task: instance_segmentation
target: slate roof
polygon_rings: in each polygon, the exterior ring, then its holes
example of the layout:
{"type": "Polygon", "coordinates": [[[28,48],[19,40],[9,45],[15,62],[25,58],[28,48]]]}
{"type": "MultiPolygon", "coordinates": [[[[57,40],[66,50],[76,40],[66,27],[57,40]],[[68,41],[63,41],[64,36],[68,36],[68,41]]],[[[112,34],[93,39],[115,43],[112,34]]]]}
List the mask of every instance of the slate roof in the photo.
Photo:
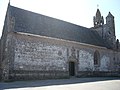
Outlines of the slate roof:
{"type": "Polygon", "coordinates": [[[15,18],[15,24],[14,31],[19,32],[23,32],[33,34],[44,36],[46,36],[56,38],[68,40],[73,41],[89,44],[99,46],[105,47],[109,48],[104,41],[98,34],[96,31],[80,26],[70,23],[60,20],[43,15],[35,13],[25,10],[12,6],[10,6],[10,11],[11,15],[15,18]]]}

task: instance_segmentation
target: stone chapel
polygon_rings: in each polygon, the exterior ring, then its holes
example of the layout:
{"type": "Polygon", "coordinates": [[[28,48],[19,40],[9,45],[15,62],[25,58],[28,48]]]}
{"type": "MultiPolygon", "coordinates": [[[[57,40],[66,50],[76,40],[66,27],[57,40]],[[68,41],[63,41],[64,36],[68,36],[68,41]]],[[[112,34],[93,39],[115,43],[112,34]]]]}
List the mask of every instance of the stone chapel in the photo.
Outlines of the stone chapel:
{"type": "Polygon", "coordinates": [[[94,17],[93,18],[93,22],[94,26],[90,28],[88,28],[70,23],[65,21],[60,20],[50,17],[25,10],[12,6],[9,3],[8,6],[4,23],[3,31],[2,36],[0,40],[0,80],[5,81],[25,80],[40,79],[53,79],[64,78],[77,77],[100,76],[120,76],[120,46],[118,38],[116,41],[115,31],[115,27],[114,16],[109,12],[106,18],[106,24],[104,18],[101,14],[100,10],[98,8],[94,17]]]}

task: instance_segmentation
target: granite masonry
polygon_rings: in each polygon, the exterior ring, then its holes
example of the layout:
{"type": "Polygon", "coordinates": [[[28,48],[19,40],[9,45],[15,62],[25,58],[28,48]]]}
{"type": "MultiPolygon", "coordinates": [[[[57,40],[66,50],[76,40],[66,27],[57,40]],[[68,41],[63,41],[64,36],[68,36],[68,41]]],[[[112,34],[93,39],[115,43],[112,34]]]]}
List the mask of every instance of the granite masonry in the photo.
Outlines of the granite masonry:
{"type": "Polygon", "coordinates": [[[120,76],[120,46],[118,38],[116,41],[114,22],[114,16],[109,12],[108,16],[106,18],[106,24],[104,24],[104,20],[98,8],[96,14],[93,19],[94,25],[95,26],[91,28],[87,28],[80,26],[79,26],[60,20],[45,16],[44,15],[38,14],[25,10],[12,6],[9,3],[7,11],[4,25],[3,32],[0,42],[0,80],[5,81],[23,80],[42,79],[50,79],[65,78],[69,78],[72,76],[77,77],[100,76],[120,76]]]}

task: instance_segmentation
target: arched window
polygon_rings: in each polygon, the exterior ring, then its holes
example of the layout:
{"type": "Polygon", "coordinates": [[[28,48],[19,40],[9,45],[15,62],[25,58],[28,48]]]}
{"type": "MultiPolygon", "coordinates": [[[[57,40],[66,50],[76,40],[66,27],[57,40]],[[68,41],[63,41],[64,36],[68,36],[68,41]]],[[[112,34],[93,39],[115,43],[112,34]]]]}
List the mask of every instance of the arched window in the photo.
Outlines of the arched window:
{"type": "Polygon", "coordinates": [[[95,51],[94,54],[94,65],[100,65],[100,55],[98,51],[95,51]]]}

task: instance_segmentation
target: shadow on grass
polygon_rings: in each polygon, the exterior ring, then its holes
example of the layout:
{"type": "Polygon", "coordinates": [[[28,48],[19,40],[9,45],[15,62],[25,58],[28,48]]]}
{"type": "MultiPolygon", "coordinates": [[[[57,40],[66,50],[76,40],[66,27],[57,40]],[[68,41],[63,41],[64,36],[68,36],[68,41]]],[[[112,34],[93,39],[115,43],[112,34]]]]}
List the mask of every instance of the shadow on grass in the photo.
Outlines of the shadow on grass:
{"type": "Polygon", "coordinates": [[[76,78],[64,79],[50,80],[45,80],[31,81],[19,81],[4,83],[6,82],[0,82],[0,90],[9,89],[21,88],[34,87],[51,86],[49,85],[60,85],[71,84],[82,83],[95,82],[100,81],[115,80],[120,80],[120,78],[118,77],[92,77],[90,78],[76,78]]]}

